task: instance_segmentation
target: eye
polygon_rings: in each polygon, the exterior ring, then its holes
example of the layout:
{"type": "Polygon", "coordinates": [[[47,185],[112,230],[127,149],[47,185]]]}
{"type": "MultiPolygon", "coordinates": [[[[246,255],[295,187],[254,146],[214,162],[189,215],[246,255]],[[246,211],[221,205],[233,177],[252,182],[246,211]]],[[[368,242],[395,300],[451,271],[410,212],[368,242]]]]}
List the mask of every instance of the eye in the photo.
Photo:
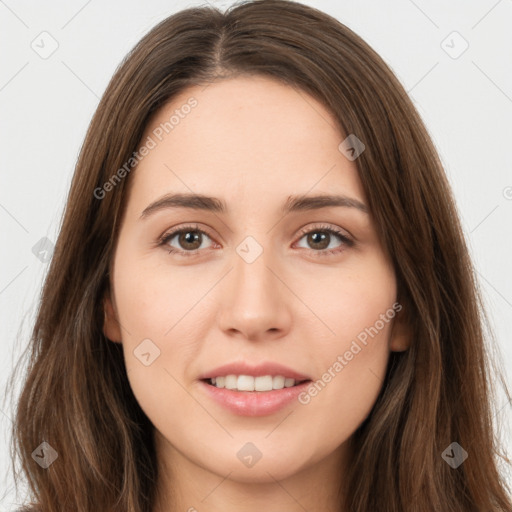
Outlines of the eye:
{"type": "Polygon", "coordinates": [[[313,252],[316,256],[324,256],[330,254],[338,253],[346,249],[344,246],[351,247],[354,245],[354,241],[347,237],[341,230],[327,226],[318,226],[311,229],[303,229],[300,233],[302,236],[299,241],[305,238],[309,247],[314,249],[313,252]],[[333,238],[336,238],[342,242],[338,247],[332,247],[333,238]]]}
{"type": "MultiPolygon", "coordinates": [[[[201,249],[210,248],[213,246],[204,247],[203,243],[205,239],[212,240],[208,233],[202,229],[197,225],[182,226],[163,235],[159,241],[158,245],[164,246],[169,253],[174,253],[185,257],[197,255],[201,249]],[[173,242],[178,245],[173,245],[173,242]]],[[[299,231],[301,236],[299,241],[305,238],[308,245],[312,252],[316,256],[326,256],[330,254],[338,253],[354,245],[354,241],[345,235],[341,230],[328,226],[323,225],[299,231]],[[337,238],[341,243],[336,247],[332,247],[333,238],[337,238]]]]}
{"type": "Polygon", "coordinates": [[[163,235],[160,241],[159,245],[165,245],[169,253],[178,253],[184,256],[191,256],[197,254],[200,249],[204,249],[203,242],[205,237],[211,240],[208,234],[197,225],[186,226],[181,227],[163,235]],[[176,239],[177,247],[172,245],[173,239],[176,239]]]}

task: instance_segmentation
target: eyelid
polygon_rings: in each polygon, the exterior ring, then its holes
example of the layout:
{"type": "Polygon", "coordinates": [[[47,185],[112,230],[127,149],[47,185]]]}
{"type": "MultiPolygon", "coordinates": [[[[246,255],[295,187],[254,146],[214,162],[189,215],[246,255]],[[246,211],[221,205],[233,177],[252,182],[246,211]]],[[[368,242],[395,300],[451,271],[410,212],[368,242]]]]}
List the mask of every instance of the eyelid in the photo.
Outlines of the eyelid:
{"type": "Polygon", "coordinates": [[[355,241],[354,237],[346,230],[337,226],[327,223],[317,222],[319,223],[312,222],[314,223],[309,223],[299,229],[297,236],[301,237],[311,232],[316,230],[321,231],[327,231],[332,232],[352,242],[356,242],[355,241]]]}

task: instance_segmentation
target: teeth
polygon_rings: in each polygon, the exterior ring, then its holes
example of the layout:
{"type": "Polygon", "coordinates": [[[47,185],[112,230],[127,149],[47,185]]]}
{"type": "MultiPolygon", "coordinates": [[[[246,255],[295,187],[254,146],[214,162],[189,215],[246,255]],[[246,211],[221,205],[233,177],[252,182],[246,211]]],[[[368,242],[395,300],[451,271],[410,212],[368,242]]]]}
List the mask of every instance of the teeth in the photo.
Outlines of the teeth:
{"type": "Polygon", "coordinates": [[[290,378],[286,378],[284,382],[284,386],[287,387],[292,387],[294,385],[295,381],[295,380],[290,378]]]}
{"type": "Polygon", "coordinates": [[[282,376],[274,376],[273,378],[272,385],[273,389],[281,389],[284,387],[285,381],[286,379],[282,376]]]}
{"type": "Polygon", "coordinates": [[[295,379],[291,378],[286,378],[280,375],[274,376],[268,375],[255,377],[247,375],[228,375],[211,378],[210,383],[219,388],[223,388],[241,391],[268,391],[281,389],[285,387],[293,387],[296,383],[295,379]]]}
{"type": "Polygon", "coordinates": [[[236,389],[237,387],[237,377],[234,375],[229,375],[225,376],[225,388],[230,389],[236,389]]]}
{"type": "Polygon", "coordinates": [[[243,375],[239,375],[238,378],[237,382],[236,389],[240,391],[254,391],[255,389],[255,381],[256,379],[250,376],[243,375]]]}

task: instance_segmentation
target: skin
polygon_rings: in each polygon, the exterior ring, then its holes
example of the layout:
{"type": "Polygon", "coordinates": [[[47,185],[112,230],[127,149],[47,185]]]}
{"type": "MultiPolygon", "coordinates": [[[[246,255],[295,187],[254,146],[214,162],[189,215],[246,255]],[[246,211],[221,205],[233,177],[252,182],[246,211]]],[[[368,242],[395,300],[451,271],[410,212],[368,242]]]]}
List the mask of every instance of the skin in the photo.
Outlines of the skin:
{"type": "Polygon", "coordinates": [[[130,384],[139,403],[155,427],[157,458],[161,468],[155,512],[169,510],[222,512],[333,511],[345,510],[335,495],[350,459],[349,439],[370,412],[381,388],[390,351],[407,350],[410,338],[400,313],[387,323],[307,405],[296,402],[269,416],[240,417],[212,401],[202,390],[198,375],[230,361],[276,361],[318,380],[358,336],[396,303],[396,278],[390,259],[382,247],[370,215],[353,208],[337,206],[282,215],[279,210],[289,195],[340,194],[367,203],[355,164],[337,149],[344,137],[331,114],[311,96],[270,79],[252,76],[218,81],[206,87],[190,87],[162,108],[150,121],[143,140],[193,96],[199,103],[144,157],[134,173],[113,261],[110,294],[105,298],[106,320],[104,330],[110,341],[122,343],[130,384]],[[204,193],[224,200],[230,211],[226,214],[180,208],[161,210],[141,220],[141,212],[166,193],[204,193]],[[208,233],[192,247],[176,236],[166,244],[184,252],[199,247],[199,253],[186,258],[157,245],[160,236],[188,223],[196,223],[208,233]],[[322,225],[339,229],[356,243],[350,247],[332,233],[328,249],[342,249],[336,254],[318,255],[324,246],[300,233],[300,229],[317,230],[322,225]],[[251,235],[264,251],[252,264],[244,260],[235,249],[247,236],[251,235]],[[151,339],[161,354],[147,367],[132,353],[143,339],[151,339]],[[235,454],[248,442],[255,444],[263,456],[253,467],[246,467],[235,454]]]}

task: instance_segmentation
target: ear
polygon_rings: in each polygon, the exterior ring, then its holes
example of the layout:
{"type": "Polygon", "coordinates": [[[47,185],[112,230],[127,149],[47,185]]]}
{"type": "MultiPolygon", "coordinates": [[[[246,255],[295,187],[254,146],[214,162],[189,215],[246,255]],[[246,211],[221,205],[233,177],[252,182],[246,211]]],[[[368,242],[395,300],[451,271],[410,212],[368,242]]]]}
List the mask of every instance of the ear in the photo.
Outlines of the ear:
{"type": "Polygon", "coordinates": [[[111,299],[110,290],[107,290],[105,294],[103,302],[104,310],[104,320],[103,331],[105,335],[109,340],[114,342],[121,343],[122,340],[121,335],[121,331],[117,313],[114,305],[111,299]]]}
{"type": "Polygon", "coordinates": [[[401,306],[400,310],[398,310],[393,321],[390,338],[390,343],[389,347],[391,351],[398,352],[406,351],[410,346],[412,337],[412,333],[408,321],[408,317],[406,309],[402,306],[401,306]]]}

